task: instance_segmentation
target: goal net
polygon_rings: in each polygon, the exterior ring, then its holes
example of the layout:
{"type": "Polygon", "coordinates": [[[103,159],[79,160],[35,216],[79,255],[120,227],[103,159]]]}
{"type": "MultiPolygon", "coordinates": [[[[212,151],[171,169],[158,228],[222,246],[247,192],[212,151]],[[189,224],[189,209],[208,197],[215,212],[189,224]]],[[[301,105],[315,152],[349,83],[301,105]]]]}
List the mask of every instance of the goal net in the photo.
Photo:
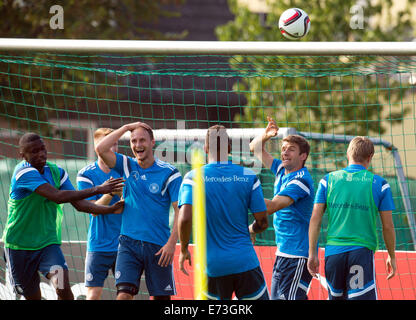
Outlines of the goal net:
{"type": "MultiPolygon", "coordinates": [[[[47,144],[48,159],[64,168],[75,187],[77,171],[96,159],[93,147],[92,133],[99,127],[117,128],[133,121],[144,121],[154,129],[156,140],[155,152],[156,156],[175,165],[183,175],[190,170],[190,150],[195,143],[203,143],[206,130],[210,125],[221,124],[228,128],[234,144],[230,156],[233,162],[253,169],[260,178],[265,197],[273,198],[274,175],[249,152],[248,145],[253,137],[264,132],[267,116],[273,116],[280,128],[278,137],[266,146],[275,158],[280,156],[280,140],[284,135],[295,132],[307,138],[311,145],[311,153],[306,164],[313,177],[316,189],[320,180],[326,173],[346,166],[346,150],[351,137],[358,135],[370,136],[377,146],[371,170],[385,178],[391,186],[396,208],[393,214],[397,240],[398,276],[387,282],[384,265],[386,254],[379,224],[378,229],[380,247],[376,255],[376,272],[380,299],[416,299],[415,211],[416,205],[416,124],[415,111],[416,58],[409,54],[386,55],[358,54],[308,54],[307,50],[294,56],[278,50],[274,53],[261,51],[268,43],[259,43],[259,52],[235,51],[209,54],[207,49],[199,54],[187,54],[167,48],[154,53],[138,50],[98,51],[91,47],[89,52],[55,47],[39,48],[24,51],[1,45],[0,60],[0,229],[2,233],[6,222],[10,182],[15,165],[20,161],[18,150],[18,138],[28,131],[39,133],[47,144]]],[[[65,205],[62,231],[63,249],[70,271],[70,280],[75,295],[80,299],[85,298],[84,266],[89,218],[87,214],[78,212],[70,205],[65,205]]],[[[273,223],[270,215],[270,228],[257,237],[256,248],[269,288],[275,250],[273,223]]],[[[177,255],[174,264],[177,294],[174,299],[193,299],[192,275],[186,276],[179,271],[177,255]]],[[[7,280],[5,262],[0,260],[0,299],[20,299],[13,292],[7,280]]],[[[326,299],[325,279],[313,280],[309,292],[310,299],[326,299]]],[[[105,284],[103,299],[115,299],[114,277],[110,275],[105,284]]],[[[120,140],[119,152],[132,156],[127,135],[120,140]]],[[[54,298],[54,292],[47,283],[42,283],[42,293],[45,298],[54,298]]],[[[137,299],[148,299],[148,294],[143,279],[137,299]]],[[[326,224],[324,219],[319,246],[325,246],[326,224]]]]}

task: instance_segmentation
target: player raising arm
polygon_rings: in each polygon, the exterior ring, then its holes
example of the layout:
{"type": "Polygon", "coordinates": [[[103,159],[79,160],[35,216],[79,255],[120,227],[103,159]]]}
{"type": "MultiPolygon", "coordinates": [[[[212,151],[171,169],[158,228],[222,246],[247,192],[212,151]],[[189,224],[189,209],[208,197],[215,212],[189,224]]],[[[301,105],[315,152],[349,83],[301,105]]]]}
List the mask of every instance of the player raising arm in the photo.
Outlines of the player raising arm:
{"type": "Polygon", "coordinates": [[[105,214],[113,212],[121,213],[124,203],[120,201],[111,206],[97,205],[83,199],[97,194],[115,192],[122,189],[123,179],[116,179],[106,182],[99,186],[81,191],[76,191],[69,180],[68,175],[63,169],[47,161],[47,151],[44,143],[38,134],[26,133],[19,140],[20,154],[24,160],[17,165],[12,176],[8,206],[8,216],[3,236],[6,260],[10,273],[11,281],[17,294],[21,294],[28,300],[41,299],[39,271],[49,279],[51,279],[59,299],[73,299],[73,295],[70,289],[67,266],[60,247],[61,241],[62,203],[70,202],[77,210],[99,214],[105,214]]]}
{"type": "Polygon", "coordinates": [[[180,172],[173,166],[154,157],[153,150],[155,143],[153,131],[146,123],[138,122],[123,126],[104,137],[96,147],[96,152],[109,168],[115,170],[126,179],[124,193],[125,205],[122,218],[122,223],[116,267],[117,299],[133,299],[134,295],[138,293],[141,274],[146,271],[146,283],[150,295],[156,299],[170,299],[170,296],[176,294],[172,265],[177,239],[177,219],[178,211],[177,204],[179,188],[182,180],[180,172]],[[122,155],[111,150],[114,145],[127,131],[131,131],[130,146],[135,158],[122,155]],[[169,227],[169,212],[172,205],[174,213],[172,232],[169,227]]]}
{"type": "Polygon", "coordinates": [[[380,216],[382,225],[384,241],[386,245],[388,256],[386,260],[387,280],[396,274],[395,241],[395,233],[391,211],[395,209],[389,184],[382,178],[368,171],[374,152],[374,146],[371,140],[365,137],[355,137],[351,141],[347,150],[348,166],[344,169],[332,172],[327,175],[320,181],[316,197],[309,230],[309,250],[308,271],[315,277],[319,272],[319,265],[317,244],[323,215],[326,210],[328,215],[327,241],[325,251],[325,274],[328,285],[329,300],[377,300],[374,258],[374,253],[378,245],[376,226],[377,217],[380,216]]]}
{"type": "Polygon", "coordinates": [[[274,195],[272,200],[265,199],[268,214],[274,214],[273,223],[277,248],[271,286],[271,299],[300,300],[307,299],[307,291],[312,278],[306,267],[306,263],[308,255],[308,228],[313,205],[314,192],[312,179],[305,164],[310,151],[310,146],[306,139],[298,135],[289,135],[282,140],[281,153],[281,159],[275,159],[265,148],[266,142],[278,134],[278,127],[273,119],[268,117],[268,124],[263,134],[256,137],[250,144],[250,149],[262,162],[265,167],[270,169],[275,174],[274,195]]]}

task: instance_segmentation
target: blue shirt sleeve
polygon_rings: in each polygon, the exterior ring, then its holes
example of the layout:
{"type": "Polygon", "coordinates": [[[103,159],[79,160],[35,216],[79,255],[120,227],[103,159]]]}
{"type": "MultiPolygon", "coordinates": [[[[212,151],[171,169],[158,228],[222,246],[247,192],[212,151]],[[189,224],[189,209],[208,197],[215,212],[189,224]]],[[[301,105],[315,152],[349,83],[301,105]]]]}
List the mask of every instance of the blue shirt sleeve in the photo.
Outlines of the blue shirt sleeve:
{"type": "Polygon", "coordinates": [[[287,184],[285,188],[278,193],[279,196],[286,196],[292,198],[294,202],[310,195],[312,191],[308,183],[305,179],[299,178],[291,180],[288,184],[287,184]]]}
{"type": "Polygon", "coordinates": [[[65,170],[61,168],[58,169],[60,169],[61,177],[60,190],[75,190],[75,189],[72,184],[69,178],[69,176],[65,170]]]}
{"type": "Polygon", "coordinates": [[[185,204],[189,204],[192,205],[192,187],[194,183],[192,179],[192,172],[188,172],[185,176],[180,187],[178,197],[178,207],[180,207],[185,204]]]}
{"type": "Polygon", "coordinates": [[[33,192],[40,186],[46,183],[48,183],[41,175],[38,170],[34,169],[24,169],[17,173],[15,177],[16,178],[15,183],[13,187],[15,189],[25,189],[30,191],[33,192]]]}
{"type": "Polygon", "coordinates": [[[391,211],[395,210],[395,207],[393,198],[390,186],[387,182],[387,181],[382,178],[378,176],[373,177],[376,179],[382,180],[378,183],[373,184],[373,189],[376,185],[378,190],[373,190],[374,197],[379,211],[391,211]]]}
{"type": "Polygon", "coordinates": [[[314,203],[326,204],[327,194],[327,187],[328,175],[326,175],[320,180],[317,191],[315,196],[314,203]]]}
{"type": "Polygon", "coordinates": [[[171,203],[178,201],[179,193],[182,181],[182,177],[179,171],[175,169],[168,179],[168,184],[167,189],[170,199],[171,203]]]}
{"type": "Polygon", "coordinates": [[[264,199],[264,197],[260,181],[257,177],[255,177],[250,196],[250,201],[249,208],[252,213],[262,212],[267,210],[264,199]]]}
{"type": "Polygon", "coordinates": [[[119,173],[121,177],[125,177],[126,169],[128,172],[129,168],[128,170],[129,157],[126,156],[118,153],[115,153],[116,157],[116,163],[114,168],[111,169],[115,170],[118,174],[119,173]]]}
{"type": "Polygon", "coordinates": [[[279,166],[281,165],[282,161],[278,159],[274,159],[271,167],[271,170],[274,174],[275,176],[278,172],[279,166]]]}
{"type": "MultiPolygon", "coordinates": [[[[77,188],[80,190],[82,190],[94,187],[95,185],[93,179],[92,179],[84,172],[79,172],[77,176],[77,188]]],[[[97,200],[99,199],[99,195],[95,195],[88,198],[85,199],[87,200],[97,200]]]]}

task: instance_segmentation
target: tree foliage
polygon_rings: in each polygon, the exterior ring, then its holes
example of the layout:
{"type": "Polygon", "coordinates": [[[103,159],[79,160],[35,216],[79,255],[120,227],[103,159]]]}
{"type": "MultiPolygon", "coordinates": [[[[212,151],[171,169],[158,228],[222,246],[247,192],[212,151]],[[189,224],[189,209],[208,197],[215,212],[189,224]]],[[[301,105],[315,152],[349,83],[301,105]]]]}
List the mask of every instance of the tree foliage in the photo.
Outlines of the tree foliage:
{"type": "MultiPolygon", "coordinates": [[[[236,120],[246,126],[255,123],[259,126],[263,126],[267,115],[275,116],[281,126],[291,126],[301,130],[357,135],[383,134],[386,129],[383,124],[403,121],[403,117],[409,110],[398,102],[404,97],[409,87],[402,83],[399,68],[406,63],[394,58],[390,59],[375,57],[258,57],[236,56],[229,61],[235,69],[249,65],[254,69],[250,77],[245,77],[234,86],[234,90],[246,97],[247,104],[242,115],[237,115],[236,120]],[[396,74],[392,78],[389,74],[396,74]]],[[[266,17],[250,10],[238,0],[229,0],[230,8],[236,19],[216,28],[218,39],[222,41],[288,41],[279,33],[278,20],[283,11],[292,7],[299,7],[307,12],[311,20],[311,27],[307,36],[297,41],[400,41],[412,39],[412,23],[411,8],[415,1],[410,0],[406,6],[396,14],[392,14],[393,1],[380,1],[376,4],[353,0],[337,1],[299,1],[271,0],[267,2],[269,8],[266,17]],[[356,14],[361,7],[363,15],[362,28],[357,28],[356,14]]]]}
{"type": "Polygon", "coordinates": [[[155,28],[159,19],[164,18],[179,17],[179,9],[184,0],[142,0],[138,1],[132,0],[69,0],[65,1],[41,0],[34,1],[22,0],[1,0],[0,5],[0,37],[15,38],[78,39],[154,40],[173,40],[181,38],[184,34],[164,34],[155,28]],[[64,11],[64,29],[54,29],[50,27],[50,20],[53,16],[49,9],[56,4],[61,5],[64,11]]]}
{"type": "MultiPolygon", "coordinates": [[[[93,1],[81,0],[70,0],[57,3],[63,7],[63,29],[51,28],[50,21],[56,12],[50,13],[50,8],[58,2],[45,0],[29,1],[23,0],[0,0],[0,37],[7,38],[77,39],[145,40],[178,40],[186,36],[187,30],[180,33],[163,33],[157,30],[158,19],[180,17],[179,9],[184,0],[97,0],[93,1]]],[[[111,89],[99,84],[106,83],[113,75],[83,68],[82,63],[98,62],[99,58],[93,52],[89,58],[87,54],[81,59],[74,55],[55,55],[47,53],[21,52],[17,53],[5,52],[0,55],[0,118],[6,119],[10,126],[24,130],[33,130],[49,136],[57,134],[48,123],[48,119],[58,114],[60,109],[68,108],[77,103],[87,104],[89,97],[98,98],[107,97],[112,94],[111,89]],[[71,65],[75,68],[66,68],[62,65],[71,65]]],[[[100,57],[102,63],[105,58],[100,57]]]]}

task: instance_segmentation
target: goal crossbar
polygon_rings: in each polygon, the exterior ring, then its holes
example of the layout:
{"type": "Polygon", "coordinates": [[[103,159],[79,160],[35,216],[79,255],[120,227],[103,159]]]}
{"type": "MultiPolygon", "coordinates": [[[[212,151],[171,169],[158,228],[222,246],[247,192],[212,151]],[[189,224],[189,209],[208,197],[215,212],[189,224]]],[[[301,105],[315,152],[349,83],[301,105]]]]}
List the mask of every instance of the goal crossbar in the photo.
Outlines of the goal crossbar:
{"type": "Polygon", "coordinates": [[[0,38],[0,51],[34,51],[45,52],[102,53],[123,53],[177,55],[207,54],[230,55],[244,54],[249,55],[301,55],[308,56],[331,55],[363,55],[408,56],[416,55],[416,42],[296,42],[278,41],[274,42],[256,41],[161,41],[139,40],[123,40],[49,39],[15,38],[0,38]]]}

